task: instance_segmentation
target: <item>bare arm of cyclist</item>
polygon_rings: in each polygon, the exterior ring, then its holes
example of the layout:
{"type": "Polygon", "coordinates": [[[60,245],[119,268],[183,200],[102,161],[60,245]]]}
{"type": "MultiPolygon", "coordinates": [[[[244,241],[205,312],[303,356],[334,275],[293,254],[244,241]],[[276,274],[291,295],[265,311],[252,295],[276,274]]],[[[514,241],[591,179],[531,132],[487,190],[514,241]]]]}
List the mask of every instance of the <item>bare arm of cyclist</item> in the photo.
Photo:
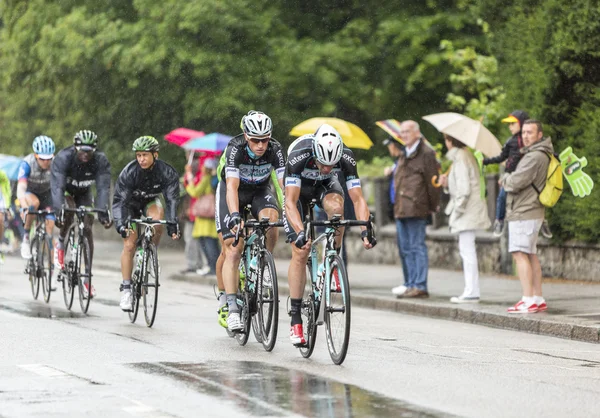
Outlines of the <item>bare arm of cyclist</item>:
{"type": "MultiPolygon", "coordinates": [[[[348,193],[353,203],[355,212],[356,214],[357,220],[368,221],[370,216],[370,212],[367,204],[362,193],[362,189],[359,187],[348,189],[348,193]]],[[[373,247],[366,237],[362,239],[363,241],[363,245],[365,249],[369,249],[373,247]]],[[[361,231],[365,231],[367,226],[361,226],[361,231]]]]}
{"type": "Polygon", "coordinates": [[[299,212],[297,206],[300,195],[301,188],[296,186],[286,186],[285,189],[285,210],[286,216],[291,226],[297,234],[305,229],[299,212]]]}

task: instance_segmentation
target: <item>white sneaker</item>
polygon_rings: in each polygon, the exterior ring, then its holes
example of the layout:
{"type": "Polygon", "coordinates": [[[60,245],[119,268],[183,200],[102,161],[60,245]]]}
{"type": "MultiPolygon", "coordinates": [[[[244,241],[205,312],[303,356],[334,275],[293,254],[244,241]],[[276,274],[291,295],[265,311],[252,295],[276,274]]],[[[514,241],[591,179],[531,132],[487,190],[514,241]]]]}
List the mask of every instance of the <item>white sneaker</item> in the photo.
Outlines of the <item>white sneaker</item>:
{"type": "Polygon", "coordinates": [[[227,318],[227,326],[230,331],[239,331],[243,330],[244,327],[241,321],[240,315],[239,312],[229,312],[229,314],[227,318]]]}
{"type": "Polygon", "coordinates": [[[32,256],[31,251],[30,245],[30,241],[28,239],[22,241],[20,250],[21,252],[21,257],[24,259],[31,259],[32,256]]]}
{"type": "Polygon", "coordinates": [[[459,304],[466,303],[479,303],[480,299],[479,297],[469,297],[461,295],[462,296],[455,297],[451,297],[450,300],[451,303],[455,303],[459,304]]]}
{"type": "Polygon", "coordinates": [[[195,273],[202,276],[207,275],[210,271],[210,267],[206,266],[205,266],[201,268],[196,270],[195,273]]]}
{"type": "Polygon", "coordinates": [[[134,311],[133,310],[133,304],[131,290],[127,289],[122,291],[122,293],[120,303],[120,307],[123,311],[128,312],[134,311]]]}
{"type": "Polygon", "coordinates": [[[397,296],[401,296],[405,294],[408,289],[406,286],[402,285],[392,288],[392,293],[397,296]]]}

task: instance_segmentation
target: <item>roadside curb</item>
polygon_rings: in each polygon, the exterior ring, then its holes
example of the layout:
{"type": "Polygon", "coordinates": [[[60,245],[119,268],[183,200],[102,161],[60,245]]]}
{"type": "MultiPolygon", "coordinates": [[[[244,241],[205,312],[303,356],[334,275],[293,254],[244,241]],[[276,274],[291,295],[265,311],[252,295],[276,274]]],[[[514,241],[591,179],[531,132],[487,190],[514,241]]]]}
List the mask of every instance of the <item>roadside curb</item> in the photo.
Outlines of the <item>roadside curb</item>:
{"type": "MultiPolygon", "coordinates": [[[[387,297],[369,296],[353,294],[351,298],[353,305],[377,310],[382,310],[454,321],[510,330],[519,331],[592,343],[600,343],[600,326],[583,325],[556,320],[542,313],[534,317],[513,315],[476,309],[470,309],[466,306],[450,306],[426,300],[421,301],[394,299],[387,297]]],[[[170,276],[170,279],[203,285],[216,285],[216,276],[185,275],[175,274],[170,276]]],[[[288,296],[289,292],[285,277],[279,276],[279,292],[281,296],[288,296]]]]}

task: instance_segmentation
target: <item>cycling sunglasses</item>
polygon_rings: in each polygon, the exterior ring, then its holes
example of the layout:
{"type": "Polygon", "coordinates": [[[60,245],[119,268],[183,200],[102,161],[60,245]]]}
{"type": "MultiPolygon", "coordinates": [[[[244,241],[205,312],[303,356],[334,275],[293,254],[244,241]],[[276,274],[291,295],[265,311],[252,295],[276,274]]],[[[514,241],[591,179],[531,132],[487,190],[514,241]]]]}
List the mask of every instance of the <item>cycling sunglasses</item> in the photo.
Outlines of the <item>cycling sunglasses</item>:
{"type": "Polygon", "coordinates": [[[248,140],[256,144],[261,143],[268,143],[271,138],[269,137],[264,138],[260,138],[248,137],[248,140]]]}
{"type": "Polygon", "coordinates": [[[94,152],[96,148],[92,146],[86,145],[78,145],[80,146],[75,146],[75,147],[77,151],[86,152],[94,152]]]}

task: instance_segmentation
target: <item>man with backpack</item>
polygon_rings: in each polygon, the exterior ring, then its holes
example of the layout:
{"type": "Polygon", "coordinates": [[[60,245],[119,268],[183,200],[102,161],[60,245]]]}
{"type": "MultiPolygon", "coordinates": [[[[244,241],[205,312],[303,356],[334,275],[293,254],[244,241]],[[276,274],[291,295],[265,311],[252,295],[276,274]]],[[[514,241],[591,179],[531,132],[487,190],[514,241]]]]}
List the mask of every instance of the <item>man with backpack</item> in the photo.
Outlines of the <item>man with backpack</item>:
{"type": "Polygon", "coordinates": [[[555,188],[551,182],[557,177],[549,175],[549,166],[554,167],[553,160],[553,147],[550,137],[543,138],[543,128],[540,121],[529,119],[524,122],[522,129],[523,147],[521,151],[523,155],[514,172],[506,174],[501,178],[501,184],[507,192],[507,218],[509,231],[509,251],[513,256],[522,288],[522,299],[508,309],[508,313],[533,313],[547,310],[547,305],[542,295],[542,276],[541,265],[537,255],[537,244],[538,234],[545,217],[545,206],[553,206],[560,196],[560,192],[550,193],[555,188]],[[547,195],[556,196],[548,199],[547,195]]]}

